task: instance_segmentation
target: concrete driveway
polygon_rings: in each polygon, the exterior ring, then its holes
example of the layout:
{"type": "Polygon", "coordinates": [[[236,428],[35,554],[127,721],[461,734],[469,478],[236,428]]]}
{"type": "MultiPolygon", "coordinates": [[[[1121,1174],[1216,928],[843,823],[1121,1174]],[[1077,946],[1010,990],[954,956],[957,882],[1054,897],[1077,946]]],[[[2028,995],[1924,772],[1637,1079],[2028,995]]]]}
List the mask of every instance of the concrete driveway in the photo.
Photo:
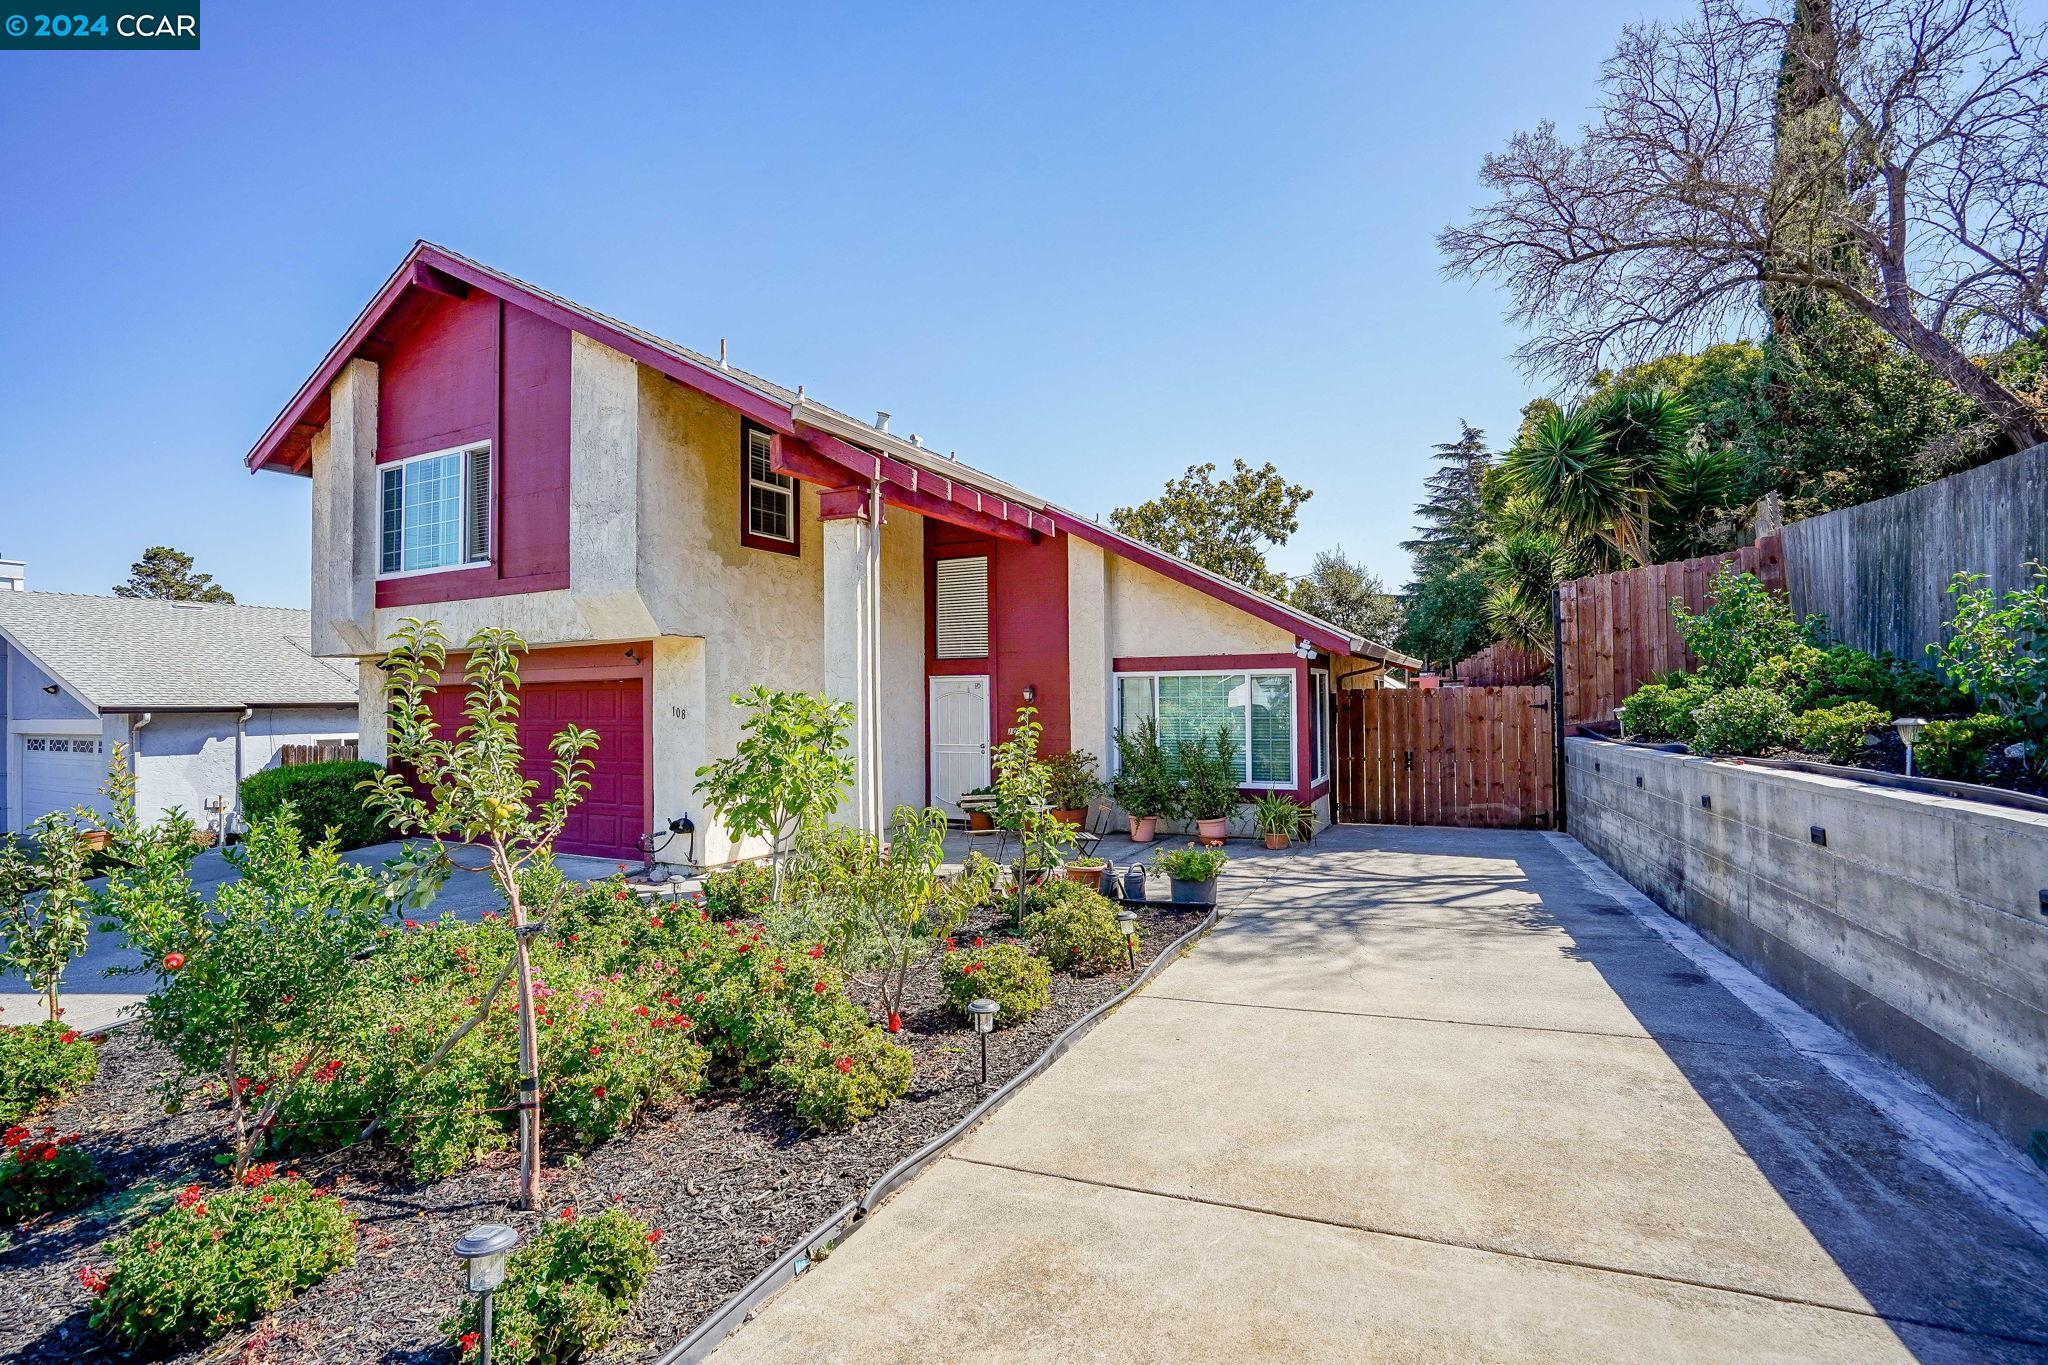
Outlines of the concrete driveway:
{"type": "Polygon", "coordinates": [[[1376,827],[1333,830],[1313,849],[1239,863],[1224,887],[1228,916],[1211,937],[1118,1012],[725,1344],[716,1365],[904,1361],[2040,1361],[2048,1350],[2048,1188],[2024,1161],[1770,991],[1556,835],[1376,827]]]}
{"type": "MultiPolygon", "coordinates": [[[[115,1023],[145,996],[148,977],[119,974],[141,960],[119,933],[94,931],[90,935],[85,952],[67,968],[60,996],[66,1022],[79,1029],[92,1029],[115,1023]]],[[[487,909],[502,908],[503,901],[488,874],[452,876],[424,918],[437,917],[446,911],[471,920],[487,909]]],[[[19,1024],[39,1022],[46,1016],[42,997],[31,993],[19,974],[0,973],[0,1023],[19,1024]]],[[[220,849],[202,852],[192,866],[193,883],[207,899],[233,874],[220,849]]],[[[611,875],[618,867],[616,861],[563,855],[556,860],[566,874],[581,881],[611,875]]],[[[360,866],[375,867],[399,855],[405,843],[393,841],[350,851],[343,858],[360,866]]],[[[473,849],[456,848],[452,856],[466,866],[483,866],[484,858],[473,849]]]]}

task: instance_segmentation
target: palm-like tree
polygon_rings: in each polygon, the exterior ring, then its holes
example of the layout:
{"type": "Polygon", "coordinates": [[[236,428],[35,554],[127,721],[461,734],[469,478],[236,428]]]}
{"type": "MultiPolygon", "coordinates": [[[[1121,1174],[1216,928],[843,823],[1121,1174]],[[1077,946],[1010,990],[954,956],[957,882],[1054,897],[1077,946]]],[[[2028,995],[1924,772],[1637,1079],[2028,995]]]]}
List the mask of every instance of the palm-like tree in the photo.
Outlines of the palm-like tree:
{"type": "Polygon", "coordinates": [[[1548,522],[1569,541],[1603,541],[1626,564],[1652,563],[1655,511],[1667,503],[1667,484],[1674,462],[1684,456],[1694,414],[1688,405],[1661,388],[1618,392],[1595,405],[1547,413],[1502,464],[1513,491],[1532,499],[1546,511],[1548,522]]]}

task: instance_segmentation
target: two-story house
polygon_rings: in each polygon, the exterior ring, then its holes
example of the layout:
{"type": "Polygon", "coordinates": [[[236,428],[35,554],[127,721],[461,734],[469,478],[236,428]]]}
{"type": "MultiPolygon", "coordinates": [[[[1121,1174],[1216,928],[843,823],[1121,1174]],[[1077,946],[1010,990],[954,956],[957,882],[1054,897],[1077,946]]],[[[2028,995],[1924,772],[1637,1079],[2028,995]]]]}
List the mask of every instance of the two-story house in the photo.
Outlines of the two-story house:
{"type": "Polygon", "coordinates": [[[1167,740],[1228,726],[1237,739],[1246,790],[1286,790],[1328,812],[1332,689],[1415,661],[1112,531],[1095,522],[870,423],[424,242],[416,246],[250,451],[247,465],[313,479],[313,651],[359,661],[362,756],[384,759],[380,655],[402,616],[437,617],[455,643],[483,624],[511,627],[528,641],[522,724],[543,781],[543,737],[572,720],[600,736],[593,787],[560,844],[567,851],[631,857],[640,836],[689,811],[700,816],[698,860],[709,866],[734,856],[692,789],[697,768],[732,749],[741,716],[728,697],[755,684],[817,691],[855,703],[858,783],[846,816],[872,828],[897,804],[946,806],[988,780],[989,750],[1021,704],[1037,706],[1047,752],[1075,747],[1106,757],[1118,726],[1152,715],[1167,740]]]}

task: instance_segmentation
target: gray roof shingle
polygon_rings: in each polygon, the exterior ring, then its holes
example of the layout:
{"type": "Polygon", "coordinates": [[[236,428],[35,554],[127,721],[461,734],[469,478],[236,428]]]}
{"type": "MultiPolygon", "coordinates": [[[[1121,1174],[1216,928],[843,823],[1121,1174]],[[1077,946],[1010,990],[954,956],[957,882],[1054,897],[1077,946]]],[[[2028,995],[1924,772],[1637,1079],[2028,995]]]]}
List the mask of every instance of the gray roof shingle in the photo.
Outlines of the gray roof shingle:
{"type": "Polygon", "coordinates": [[[310,612],[303,610],[254,606],[197,604],[64,593],[0,591],[0,631],[98,709],[354,705],[358,692],[351,672],[310,655],[310,612]]]}

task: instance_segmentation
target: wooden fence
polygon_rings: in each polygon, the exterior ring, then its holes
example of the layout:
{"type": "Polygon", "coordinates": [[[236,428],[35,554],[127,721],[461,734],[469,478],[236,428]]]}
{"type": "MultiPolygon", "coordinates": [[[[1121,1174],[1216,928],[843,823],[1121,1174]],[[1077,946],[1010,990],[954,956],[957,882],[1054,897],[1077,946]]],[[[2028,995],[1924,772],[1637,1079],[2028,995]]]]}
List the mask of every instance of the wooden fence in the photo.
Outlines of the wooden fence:
{"type": "Polygon", "coordinates": [[[1786,587],[1784,548],[1776,534],[1733,552],[1571,580],[1560,587],[1560,602],[1566,723],[1609,721],[1615,708],[1639,685],[1660,673],[1695,666],[1672,621],[1670,603],[1681,598],[1691,612],[1704,607],[1707,584],[1724,563],[1755,574],[1774,589],[1786,587]]]}
{"type": "Polygon", "coordinates": [[[1525,685],[1547,676],[1551,666],[1548,654],[1526,649],[1507,641],[1499,641],[1456,663],[1450,672],[1457,681],[1473,686],[1510,686],[1525,685]]]}
{"type": "Polygon", "coordinates": [[[319,762],[352,761],[358,758],[357,740],[350,739],[321,741],[307,744],[283,744],[278,749],[279,766],[293,766],[319,762]]]}
{"type": "Polygon", "coordinates": [[[1548,687],[1456,687],[1429,689],[1370,689],[1339,692],[1333,801],[1340,822],[1507,827],[1548,827],[1554,824],[1552,694],[1548,687]]]}
{"type": "Polygon", "coordinates": [[[1986,574],[1995,593],[2025,585],[2028,560],[2048,561],[2048,444],[1894,496],[1786,525],[1783,532],[1786,585],[1795,611],[1826,616],[1833,637],[1874,653],[1888,651],[1909,662],[1925,663],[1925,646],[1940,640],[1953,606],[1945,588],[1956,571],[1986,574]]]}

